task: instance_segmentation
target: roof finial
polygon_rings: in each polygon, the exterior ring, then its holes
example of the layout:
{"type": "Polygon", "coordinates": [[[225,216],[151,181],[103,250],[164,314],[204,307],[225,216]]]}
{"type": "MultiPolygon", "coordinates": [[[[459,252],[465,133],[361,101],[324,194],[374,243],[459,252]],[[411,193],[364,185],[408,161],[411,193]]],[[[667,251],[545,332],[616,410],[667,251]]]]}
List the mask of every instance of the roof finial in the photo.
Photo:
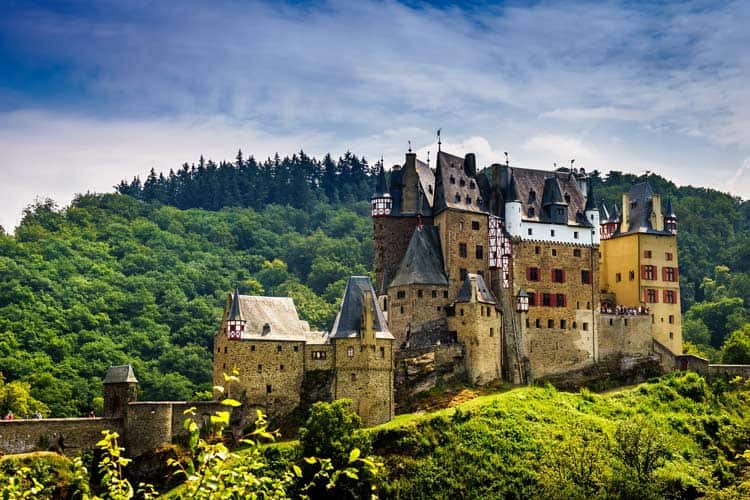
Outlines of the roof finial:
{"type": "Polygon", "coordinates": [[[410,153],[412,152],[411,141],[411,140],[406,141],[408,142],[408,152],[410,153]]]}
{"type": "Polygon", "coordinates": [[[506,166],[509,166],[509,154],[507,151],[505,152],[504,153],[506,161],[506,166]]]}
{"type": "Polygon", "coordinates": [[[428,149],[427,154],[427,163],[429,167],[430,159],[430,152],[428,149]]]}
{"type": "Polygon", "coordinates": [[[575,160],[574,158],[570,160],[571,167],[571,171],[573,169],[573,165],[574,165],[575,160]]]}
{"type": "Polygon", "coordinates": [[[439,129],[437,130],[438,148],[439,153],[441,150],[441,129],[439,129]]]}

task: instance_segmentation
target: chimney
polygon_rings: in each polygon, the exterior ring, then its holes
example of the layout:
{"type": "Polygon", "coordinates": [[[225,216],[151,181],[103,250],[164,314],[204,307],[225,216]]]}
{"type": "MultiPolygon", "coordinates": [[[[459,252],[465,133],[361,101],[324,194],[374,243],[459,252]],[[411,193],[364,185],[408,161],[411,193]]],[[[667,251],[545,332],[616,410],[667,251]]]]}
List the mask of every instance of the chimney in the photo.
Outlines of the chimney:
{"type": "Polygon", "coordinates": [[[629,231],[630,224],[629,223],[629,207],[630,209],[629,194],[627,193],[623,193],[622,204],[621,222],[620,231],[624,233],[625,232],[629,231]]]}
{"type": "Polygon", "coordinates": [[[652,202],[651,223],[653,229],[660,231],[664,231],[664,222],[662,210],[661,205],[661,197],[659,193],[654,193],[652,197],[652,202]]]}
{"type": "Polygon", "coordinates": [[[467,175],[471,177],[476,177],[476,159],[474,153],[466,153],[464,161],[464,170],[467,175]]]}

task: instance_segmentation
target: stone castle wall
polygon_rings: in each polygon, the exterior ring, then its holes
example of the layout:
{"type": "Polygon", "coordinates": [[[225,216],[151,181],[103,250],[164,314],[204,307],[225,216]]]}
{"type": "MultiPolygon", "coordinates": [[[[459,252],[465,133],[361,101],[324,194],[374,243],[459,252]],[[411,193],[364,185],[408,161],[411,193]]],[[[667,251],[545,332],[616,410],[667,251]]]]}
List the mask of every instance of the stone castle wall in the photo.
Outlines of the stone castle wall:
{"type": "Polygon", "coordinates": [[[652,332],[651,328],[652,318],[648,315],[640,315],[636,316],[624,315],[600,314],[598,335],[599,345],[599,358],[604,358],[613,355],[621,354],[626,355],[644,355],[652,352],[652,332]]]}
{"type": "Polygon", "coordinates": [[[502,371],[502,322],[500,312],[493,305],[481,303],[456,303],[455,308],[455,315],[448,317],[449,330],[457,332],[458,341],[464,344],[466,355],[464,359],[466,374],[469,382],[475,384],[484,384],[501,377],[502,371]]]}
{"type": "Polygon", "coordinates": [[[390,332],[395,338],[395,346],[399,347],[409,340],[410,334],[421,325],[445,318],[446,312],[445,308],[449,303],[447,286],[422,285],[410,285],[408,286],[396,286],[388,288],[388,324],[390,332]],[[399,298],[400,293],[403,297],[399,298]]]}
{"type": "Polygon", "coordinates": [[[220,334],[215,336],[214,367],[214,385],[225,385],[223,374],[230,373],[234,367],[238,368],[240,382],[232,385],[231,392],[233,397],[250,405],[264,407],[269,416],[282,417],[288,414],[300,403],[300,390],[305,370],[305,342],[266,340],[229,340],[226,335],[220,334]]]}
{"type": "Polygon", "coordinates": [[[416,394],[429,390],[437,386],[454,383],[465,379],[464,346],[458,343],[442,344],[419,348],[405,349],[396,351],[394,376],[396,407],[400,406],[416,394]]]}
{"type": "Polygon", "coordinates": [[[102,431],[107,430],[124,434],[123,418],[53,418],[51,419],[0,421],[0,454],[11,454],[53,449],[60,449],[67,455],[74,455],[85,449],[92,449],[102,437],[102,431]]]}
{"type": "MultiPolygon", "coordinates": [[[[388,281],[393,280],[408,247],[409,242],[418,222],[417,217],[378,217],[373,219],[374,246],[375,260],[375,279],[374,290],[379,294],[382,288],[383,279],[385,274],[388,281]]],[[[431,224],[431,218],[427,217],[422,221],[426,225],[431,224]]]]}
{"type": "Polygon", "coordinates": [[[440,237],[445,270],[449,278],[449,300],[454,302],[463,283],[461,276],[461,268],[470,273],[482,274],[487,277],[488,263],[488,214],[451,210],[445,210],[433,218],[435,225],[439,227],[440,237]],[[466,253],[465,258],[461,253],[461,244],[466,245],[466,253]],[[482,258],[477,258],[477,247],[481,247],[482,258]]]}

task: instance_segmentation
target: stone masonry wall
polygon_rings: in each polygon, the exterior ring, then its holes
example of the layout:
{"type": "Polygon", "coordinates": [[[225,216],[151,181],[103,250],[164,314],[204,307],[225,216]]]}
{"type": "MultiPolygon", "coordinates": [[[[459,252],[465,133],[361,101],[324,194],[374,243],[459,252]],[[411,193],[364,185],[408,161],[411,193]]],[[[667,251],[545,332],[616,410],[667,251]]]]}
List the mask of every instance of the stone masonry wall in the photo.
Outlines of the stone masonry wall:
{"type": "Polygon", "coordinates": [[[282,417],[291,412],[299,403],[300,398],[299,394],[304,372],[305,344],[301,342],[266,340],[229,340],[226,335],[219,333],[215,338],[214,365],[214,385],[224,385],[223,373],[230,373],[234,366],[238,367],[240,382],[231,388],[233,397],[249,404],[265,408],[269,416],[282,417]]]}
{"type": "Polygon", "coordinates": [[[434,321],[445,317],[446,313],[445,308],[448,303],[448,286],[419,285],[391,287],[388,290],[388,324],[390,332],[395,338],[395,344],[398,348],[408,341],[409,333],[419,328],[422,324],[434,321]],[[403,298],[399,298],[399,293],[404,294],[403,298]]]}
{"type": "Polygon", "coordinates": [[[464,379],[465,375],[464,354],[464,345],[456,343],[436,345],[419,349],[403,349],[396,352],[394,376],[395,388],[396,408],[400,407],[416,394],[429,390],[439,385],[453,383],[464,379]]]}
{"type": "Polygon", "coordinates": [[[102,436],[101,431],[107,430],[123,434],[123,421],[120,417],[115,419],[103,418],[55,418],[51,419],[0,421],[0,454],[12,454],[43,450],[48,450],[55,447],[60,448],[67,455],[72,456],[86,449],[93,449],[102,436]]]}
{"type": "Polygon", "coordinates": [[[348,398],[352,400],[355,409],[366,426],[386,422],[394,416],[393,355],[393,341],[384,339],[376,339],[374,344],[368,345],[359,338],[334,339],[335,357],[334,399],[348,398]]]}
{"type": "Polygon", "coordinates": [[[652,352],[651,316],[647,315],[638,316],[601,314],[599,324],[598,334],[599,346],[599,358],[620,354],[627,355],[646,355],[652,352]]]}
{"type": "Polygon", "coordinates": [[[448,275],[450,284],[449,291],[449,297],[451,301],[455,300],[463,283],[460,270],[464,269],[469,273],[477,273],[487,277],[488,263],[488,214],[478,213],[447,209],[434,217],[435,225],[439,226],[439,230],[446,274],[448,275]],[[461,244],[466,244],[466,257],[461,256],[461,244]],[[477,249],[481,245],[482,258],[477,258],[477,249]]]}
{"type": "Polygon", "coordinates": [[[455,315],[448,318],[449,329],[457,332],[458,341],[464,345],[466,354],[464,360],[467,377],[470,383],[479,384],[484,384],[501,377],[502,338],[502,326],[500,312],[492,305],[480,303],[456,303],[455,308],[455,315]]]}

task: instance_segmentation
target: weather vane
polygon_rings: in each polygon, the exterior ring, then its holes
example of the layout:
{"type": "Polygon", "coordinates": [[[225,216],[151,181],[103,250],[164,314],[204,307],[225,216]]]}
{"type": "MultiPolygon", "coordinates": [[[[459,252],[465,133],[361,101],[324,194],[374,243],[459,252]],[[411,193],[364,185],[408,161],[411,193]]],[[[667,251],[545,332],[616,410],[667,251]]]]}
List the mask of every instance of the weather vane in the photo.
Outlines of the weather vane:
{"type": "Polygon", "coordinates": [[[412,141],[408,140],[408,152],[411,153],[412,151],[411,142],[412,141]]]}
{"type": "Polygon", "coordinates": [[[437,132],[437,136],[438,142],[437,140],[438,146],[438,150],[440,153],[441,149],[441,129],[438,129],[437,132]]]}

